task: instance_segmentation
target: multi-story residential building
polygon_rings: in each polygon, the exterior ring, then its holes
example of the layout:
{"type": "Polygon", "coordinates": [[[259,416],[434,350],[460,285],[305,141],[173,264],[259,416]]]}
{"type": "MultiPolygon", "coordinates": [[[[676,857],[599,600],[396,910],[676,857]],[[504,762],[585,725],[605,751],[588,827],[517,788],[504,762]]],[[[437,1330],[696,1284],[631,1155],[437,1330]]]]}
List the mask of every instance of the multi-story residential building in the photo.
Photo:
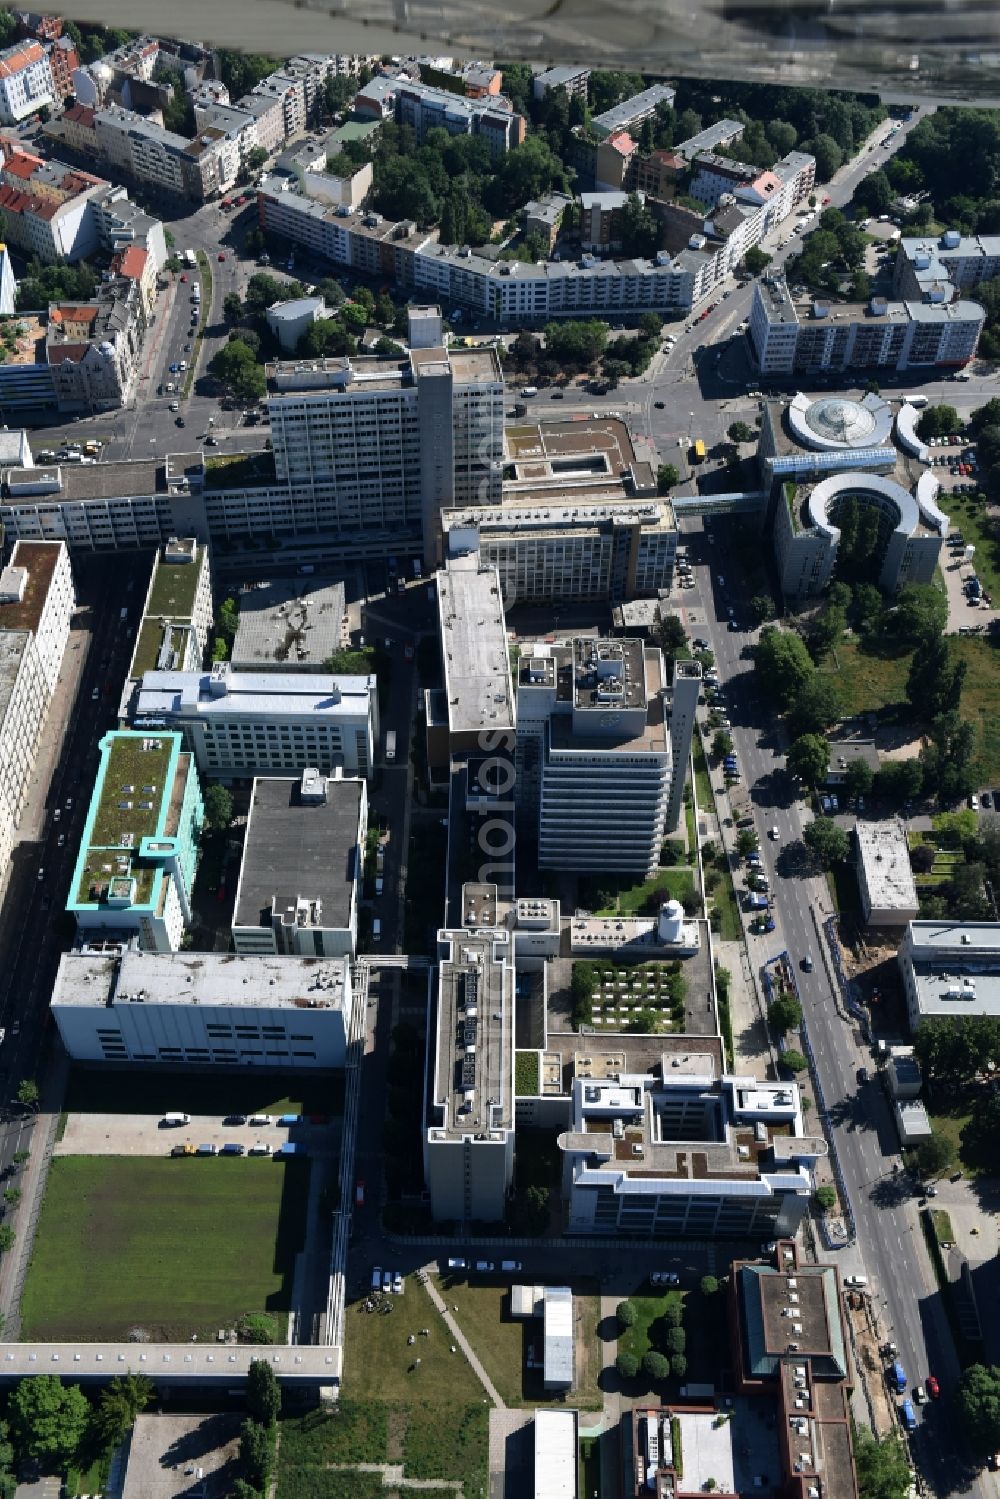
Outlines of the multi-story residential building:
{"type": "Polygon", "coordinates": [[[593,172],[595,187],[598,192],[611,192],[633,188],[638,171],[639,153],[638,143],[626,130],[621,129],[601,139],[595,148],[593,172]]]}
{"type": "Polygon", "coordinates": [[[101,758],[66,906],[82,934],[101,931],[135,937],[143,950],[176,952],[192,917],[191,898],[198,853],[198,840],[204,817],[202,794],[192,755],[183,748],[181,734],[121,730],[108,733],[99,744],[101,758]]]}
{"type": "Polygon", "coordinates": [[[252,123],[248,128],[248,138],[252,143],[251,149],[255,146],[265,150],[269,155],[279,149],[286,139],[285,124],[286,117],[283,99],[279,94],[255,92],[242,97],[237,103],[236,109],[246,115],[252,123]]]}
{"type": "Polygon", "coordinates": [[[135,637],[135,644],[122,701],[127,708],[145,673],[156,670],[199,672],[202,666],[213,621],[212,589],[208,547],[191,538],[172,538],[157,551],[135,637]]]}
{"type": "Polygon", "coordinates": [[[233,917],[233,944],[236,952],[286,954],[298,957],[353,958],[356,952],[359,887],[367,822],[367,790],[363,778],[328,777],[309,767],[295,781],[277,777],[254,779],[233,917]]]}
{"type": "Polygon", "coordinates": [[[556,191],[552,191],[540,200],[528,203],[523,210],[524,231],[526,236],[539,235],[546,240],[550,251],[554,247],[566,209],[572,204],[573,200],[569,195],[556,191]]]}
{"type": "Polygon", "coordinates": [[[304,129],[307,122],[306,91],[305,78],[285,72],[279,72],[270,75],[257,84],[252,92],[269,100],[276,100],[280,103],[282,123],[282,138],[286,139],[304,129]]]}
{"type": "MultiPolygon", "coordinates": [[[[581,245],[584,250],[603,252],[621,248],[620,214],[628,202],[629,194],[621,190],[580,194],[581,216],[580,233],[581,245]]],[[[639,199],[644,202],[645,194],[639,193],[639,199]]]]}
{"type": "Polygon", "coordinates": [[[924,1024],[970,1016],[1000,1018],[1000,923],[916,920],[909,923],[898,953],[898,960],[909,1022],[913,1032],[924,1024]]]}
{"type": "Polygon", "coordinates": [[[15,313],[17,288],[12,267],[9,251],[5,243],[0,243],[0,315],[8,316],[15,313]]]}
{"type": "Polygon", "coordinates": [[[618,131],[638,129],[647,119],[652,119],[659,105],[672,106],[677,92],[667,84],[657,83],[592,118],[590,122],[592,130],[603,136],[610,136],[618,131]]]}
{"type": "MultiPolygon", "coordinates": [[[[437,987],[430,1002],[428,1034],[436,1039],[433,1065],[427,1069],[425,1116],[430,1122],[424,1133],[424,1170],[433,1218],[461,1223],[498,1221],[504,1217],[514,1169],[514,1118],[513,1085],[515,972],[510,931],[469,926],[439,931],[437,987]]],[[[479,908],[487,913],[491,908],[488,900],[479,908]]]]}
{"type": "Polygon", "coordinates": [[[68,1056],[76,1062],[232,1068],[237,1066],[289,1070],[342,1068],[345,1064],[351,1001],[350,965],[343,960],[309,957],[149,951],[103,943],[100,951],[76,950],[62,954],[50,1001],[52,1015],[68,1056]]]}
{"type": "Polygon", "coordinates": [[[269,365],[270,413],[276,479],[293,494],[327,510],[334,529],[386,529],[418,523],[422,528],[428,566],[436,562],[440,511],[453,503],[490,503],[499,499],[502,467],[504,384],[496,352],[492,347],[449,351],[444,348],[440,312],[435,308],[410,308],[410,351],[399,363],[376,358],[331,359],[269,365]]]}
{"type": "Polygon", "coordinates": [[[487,143],[492,157],[496,158],[524,142],[526,128],[525,118],[514,111],[505,96],[488,94],[477,98],[469,98],[446,89],[434,88],[403,76],[395,77],[381,73],[359,90],[354,102],[356,111],[364,118],[383,119],[393,116],[397,123],[411,125],[420,143],[431,129],[442,128],[452,135],[476,135],[487,143]]]}
{"type": "Polygon", "coordinates": [[[571,65],[556,65],[538,74],[533,80],[533,97],[540,101],[548,92],[556,90],[565,92],[569,97],[587,98],[590,69],[571,65]]]}
{"type": "Polygon", "coordinates": [[[0,208],[4,216],[4,228],[8,241],[28,255],[49,263],[72,262],[93,254],[101,244],[92,202],[111,187],[105,180],[54,161],[47,161],[10,141],[1,142],[3,161],[0,167],[0,208]]]}
{"type": "Polygon", "coordinates": [[[45,107],[54,105],[57,100],[48,54],[43,46],[36,40],[26,40],[0,51],[0,123],[14,124],[45,107]]]}
{"type": "Polygon", "coordinates": [[[121,277],[100,284],[93,300],[86,303],[64,302],[50,306],[46,339],[46,358],[52,373],[57,405],[61,411],[82,410],[97,411],[118,409],[131,399],[138,377],[140,356],[146,325],[147,304],[140,279],[132,280],[121,277]]]}
{"type": "Polygon", "coordinates": [[[855,827],[857,854],[856,867],[863,914],[866,923],[877,926],[901,926],[913,922],[919,913],[919,903],[905,824],[898,819],[887,823],[864,821],[859,818],[855,827]]]}
{"type": "Polygon", "coordinates": [[[886,369],[955,368],[963,365],[974,356],[985,317],[982,307],[970,301],[891,301],[874,296],[865,304],[792,296],[782,276],[771,275],[755,283],[749,333],[754,359],[762,374],[837,372],[850,369],[886,369]]]}
{"type": "Polygon", "coordinates": [[[539,867],[579,872],[619,870],[651,875],[658,866],[665,832],[673,763],[666,702],[668,685],[661,653],[634,639],[579,639],[526,649],[518,664],[517,723],[517,809],[525,830],[537,838],[539,867]]]}
{"type": "Polygon", "coordinates": [[[660,201],[674,197],[678,183],[688,170],[688,163],[678,153],[661,148],[639,159],[636,167],[635,188],[660,201]]]}
{"type": "Polygon", "coordinates": [[[55,39],[47,49],[47,55],[53,82],[53,91],[57,100],[62,102],[74,94],[74,75],[79,66],[79,58],[72,38],[67,35],[55,39]]]}
{"type": "Polygon", "coordinates": [[[9,562],[0,573],[0,631],[31,631],[46,687],[51,695],[55,691],[69,635],[76,599],[69,553],[63,542],[29,542],[17,541],[9,562]]]}
{"type": "Polygon", "coordinates": [[[683,1055],[672,1049],[657,1072],[606,1074],[596,1067],[573,1078],[570,1126],[559,1136],[568,1233],[617,1237],[724,1239],[793,1237],[808,1210],[815,1164],[827,1151],[822,1137],[807,1135],[797,1084],[761,1082],[750,1076],[715,1075],[709,1048],[686,1036],[683,1055]]]}
{"type": "Polygon", "coordinates": [[[90,199],[90,209],[97,222],[100,245],[114,256],[134,246],[147,252],[154,274],[161,270],[167,258],[167,247],[162,223],[130,200],[125,189],[118,186],[110,186],[90,199]]]}
{"type": "MultiPolygon", "coordinates": [[[[56,412],[57,403],[53,372],[46,359],[46,318],[32,313],[20,315],[16,323],[9,325],[14,331],[14,343],[5,348],[0,366],[0,414],[5,424],[21,425],[17,418],[22,414],[56,412]]],[[[42,534],[33,530],[32,535],[42,534]]]]}
{"type": "Polygon", "coordinates": [[[713,207],[722,195],[735,193],[737,189],[747,186],[761,175],[759,167],[719,156],[708,150],[696,156],[691,165],[691,178],[686,195],[696,199],[707,208],[713,207]]]}
{"type": "Polygon", "coordinates": [[[338,676],[320,673],[246,673],[233,671],[227,663],[217,663],[209,672],[147,671],[136,700],[133,721],[137,728],[162,727],[182,733],[202,772],[215,778],[297,774],[310,767],[328,776],[341,769],[345,775],[367,777],[373,768],[378,737],[378,708],[375,676],[338,676]]]}
{"type": "Polygon", "coordinates": [[[74,141],[91,135],[90,147],[101,158],[138,181],[147,182],[164,191],[202,201],[219,195],[234,185],[242,163],[243,153],[240,143],[240,128],[222,129],[207,124],[194,139],[190,140],[125,107],[118,105],[94,110],[90,131],[85,112],[77,110],[73,124],[74,141]]]}
{"type": "Polygon", "coordinates": [[[29,629],[11,630],[0,631],[0,880],[4,880],[10,868],[11,852],[35,764],[38,744],[51,699],[51,692],[32,633],[29,629]]]}
{"type": "Polygon", "coordinates": [[[899,242],[894,269],[894,294],[901,299],[949,303],[963,292],[1000,275],[1000,235],[962,235],[958,230],[946,230],[939,236],[904,236],[899,242]]]}
{"type": "Polygon", "coordinates": [[[134,244],[117,252],[112,258],[110,269],[113,275],[122,280],[134,283],[138,289],[139,294],[147,315],[151,314],[155,303],[157,288],[157,275],[155,263],[148,251],[134,244]]]}

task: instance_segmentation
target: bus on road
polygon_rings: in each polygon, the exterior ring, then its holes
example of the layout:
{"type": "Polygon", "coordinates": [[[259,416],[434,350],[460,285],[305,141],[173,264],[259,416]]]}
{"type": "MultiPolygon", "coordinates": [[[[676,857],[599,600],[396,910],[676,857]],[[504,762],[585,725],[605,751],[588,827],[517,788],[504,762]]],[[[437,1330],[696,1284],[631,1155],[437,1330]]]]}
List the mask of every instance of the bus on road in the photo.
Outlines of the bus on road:
{"type": "Polygon", "coordinates": [[[389,730],[386,735],[385,750],[385,758],[387,762],[394,762],[396,750],[396,730],[389,730]]]}
{"type": "Polygon", "coordinates": [[[702,463],[706,457],[706,448],[703,440],[699,439],[694,442],[692,450],[692,461],[697,464],[702,463]]]}

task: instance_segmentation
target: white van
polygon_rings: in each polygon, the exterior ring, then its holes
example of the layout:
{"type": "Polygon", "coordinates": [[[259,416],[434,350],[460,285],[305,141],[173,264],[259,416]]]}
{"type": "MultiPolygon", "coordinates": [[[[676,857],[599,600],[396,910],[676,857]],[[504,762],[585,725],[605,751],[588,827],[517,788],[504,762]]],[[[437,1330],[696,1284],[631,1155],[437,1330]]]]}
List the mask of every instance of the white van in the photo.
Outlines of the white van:
{"type": "Polygon", "coordinates": [[[377,943],[381,937],[381,924],[380,919],[376,917],[373,921],[373,940],[377,943]]]}
{"type": "Polygon", "coordinates": [[[169,1112],[164,1115],[163,1124],[166,1127],[178,1127],[190,1124],[190,1114],[179,1112],[169,1112]]]}
{"type": "Polygon", "coordinates": [[[865,1275],[851,1275],[845,1278],[846,1286],[853,1289],[862,1289],[867,1287],[869,1278],[865,1275]]]}

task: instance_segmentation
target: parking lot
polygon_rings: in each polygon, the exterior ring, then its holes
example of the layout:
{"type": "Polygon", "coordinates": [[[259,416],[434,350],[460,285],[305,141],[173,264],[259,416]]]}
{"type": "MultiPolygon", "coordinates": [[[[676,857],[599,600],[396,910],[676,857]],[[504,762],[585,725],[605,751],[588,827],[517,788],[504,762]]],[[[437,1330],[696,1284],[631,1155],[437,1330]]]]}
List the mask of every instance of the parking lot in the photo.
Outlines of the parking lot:
{"type": "Polygon", "coordinates": [[[54,1148],[54,1155],[165,1156],[176,1146],[212,1144],[219,1148],[228,1143],[241,1143],[248,1152],[255,1146],[270,1145],[273,1154],[291,1140],[304,1144],[309,1156],[330,1156],[339,1148],[339,1119],[325,1125],[305,1124],[292,1127],[280,1126],[275,1122],[268,1125],[226,1125],[221,1115],[190,1115],[188,1124],[167,1127],[160,1118],[147,1115],[100,1113],[71,1113],[67,1117],[65,1130],[54,1148]]]}

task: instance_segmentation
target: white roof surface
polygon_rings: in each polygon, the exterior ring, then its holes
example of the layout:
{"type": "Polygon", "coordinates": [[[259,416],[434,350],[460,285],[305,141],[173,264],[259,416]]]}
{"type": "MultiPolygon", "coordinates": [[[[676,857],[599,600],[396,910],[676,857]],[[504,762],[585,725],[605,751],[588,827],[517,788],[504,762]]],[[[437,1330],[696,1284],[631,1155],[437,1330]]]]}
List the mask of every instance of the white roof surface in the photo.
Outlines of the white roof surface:
{"type": "Polygon", "coordinates": [[[570,1386],[573,1381],[574,1354],[573,1313],[572,1293],[569,1287],[547,1287],[544,1296],[544,1384],[560,1383],[570,1386]]]}
{"type": "Polygon", "coordinates": [[[534,1413],[534,1442],[535,1468],[534,1489],[535,1499],[577,1499],[577,1419],[575,1411],[539,1410],[534,1413]]]}

